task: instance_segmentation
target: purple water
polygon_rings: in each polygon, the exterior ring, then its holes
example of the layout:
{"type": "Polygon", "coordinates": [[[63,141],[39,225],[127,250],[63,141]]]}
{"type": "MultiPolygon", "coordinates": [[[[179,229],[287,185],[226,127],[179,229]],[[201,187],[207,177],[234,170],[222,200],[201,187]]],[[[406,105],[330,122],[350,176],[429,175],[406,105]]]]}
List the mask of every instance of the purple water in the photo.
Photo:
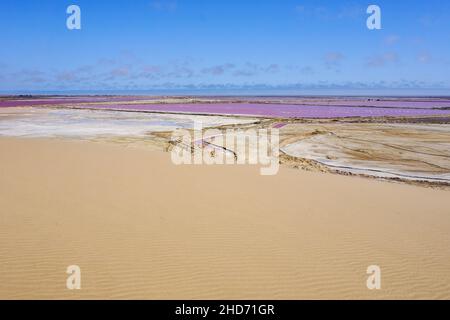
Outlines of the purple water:
{"type": "Polygon", "coordinates": [[[273,128],[278,129],[283,127],[287,125],[287,123],[277,123],[273,125],[273,128]]]}
{"type": "Polygon", "coordinates": [[[296,103],[303,103],[301,104],[255,103],[217,103],[211,104],[207,103],[185,104],[123,104],[123,102],[155,98],[142,96],[138,97],[124,96],[92,96],[88,97],[51,97],[36,99],[11,99],[0,100],[0,107],[10,107],[52,105],[71,106],[101,109],[136,110],[164,112],[208,114],[216,114],[254,116],[284,118],[319,118],[401,116],[446,115],[450,115],[450,110],[441,110],[432,108],[450,108],[450,100],[442,99],[416,99],[407,98],[403,100],[397,99],[392,100],[386,99],[380,101],[357,98],[327,99],[318,98],[312,99],[296,99],[296,103]],[[104,103],[104,105],[82,105],[91,102],[104,103]]]}
{"type": "Polygon", "coordinates": [[[216,103],[214,104],[168,104],[118,105],[96,105],[95,109],[107,109],[130,110],[165,112],[190,113],[201,114],[213,114],[236,115],[269,117],[282,118],[323,118],[346,117],[370,117],[393,116],[412,116],[435,115],[450,115],[450,110],[419,109],[389,108],[356,107],[348,106],[313,106],[274,104],[228,103],[216,103]]]}
{"type": "Polygon", "coordinates": [[[55,105],[78,104],[86,103],[117,102],[122,102],[140,100],[150,100],[153,98],[147,97],[116,97],[113,96],[109,97],[85,97],[81,98],[67,97],[61,97],[41,99],[20,99],[0,100],[0,107],[23,107],[28,106],[51,105],[55,105]]]}
{"type": "MultiPolygon", "coordinates": [[[[353,100],[342,100],[324,101],[313,102],[317,105],[329,106],[356,106],[367,107],[400,108],[450,108],[450,100],[430,100],[426,101],[422,100],[420,101],[416,101],[404,100],[406,101],[398,100],[387,100],[375,101],[353,100]]],[[[309,104],[308,102],[304,104],[309,104]]]]}

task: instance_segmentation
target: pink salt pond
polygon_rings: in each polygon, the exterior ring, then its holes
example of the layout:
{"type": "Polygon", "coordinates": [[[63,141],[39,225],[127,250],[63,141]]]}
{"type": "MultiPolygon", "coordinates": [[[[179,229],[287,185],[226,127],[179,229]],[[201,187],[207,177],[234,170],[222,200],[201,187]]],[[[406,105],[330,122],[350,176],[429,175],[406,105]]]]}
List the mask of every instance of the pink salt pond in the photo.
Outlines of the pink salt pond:
{"type": "Polygon", "coordinates": [[[164,112],[173,113],[202,114],[227,115],[255,116],[271,118],[327,118],[350,117],[371,117],[394,116],[414,116],[437,115],[450,115],[450,110],[431,109],[427,108],[422,109],[416,108],[390,108],[368,107],[342,106],[324,106],[273,104],[232,103],[196,103],[194,104],[141,104],[125,105],[127,104],[96,105],[95,109],[107,109],[164,112]]]}

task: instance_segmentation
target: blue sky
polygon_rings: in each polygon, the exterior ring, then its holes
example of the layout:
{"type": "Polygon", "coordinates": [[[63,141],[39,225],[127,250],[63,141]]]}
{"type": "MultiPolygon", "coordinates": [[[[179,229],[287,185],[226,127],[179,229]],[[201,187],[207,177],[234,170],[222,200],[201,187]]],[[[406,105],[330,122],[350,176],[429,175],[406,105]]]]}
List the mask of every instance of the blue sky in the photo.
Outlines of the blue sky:
{"type": "Polygon", "coordinates": [[[350,92],[354,89],[392,91],[409,88],[418,93],[431,91],[450,94],[450,8],[450,2],[434,0],[423,1],[411,0],[338,1],[314,0],[293,1],[289,0],[214,0],[70,0],[2,0],[0,6],[0,25],[2,45],[0,49],[0,91],[7,92],[90,90],[142,90],[183,88],[191,91],[212,89],[219,92],[237,88],[262,92],[280,89],[290,90],[294,93],[305,93],[309,90],[350,92]],[[366,28],[367,8],[371,4],[379,5],[382,13],[382,30],[370,30],[366,28]],[[66,26],[66,7],[76,3],[81,9],[81,30],[68,30],[66,26]]]}

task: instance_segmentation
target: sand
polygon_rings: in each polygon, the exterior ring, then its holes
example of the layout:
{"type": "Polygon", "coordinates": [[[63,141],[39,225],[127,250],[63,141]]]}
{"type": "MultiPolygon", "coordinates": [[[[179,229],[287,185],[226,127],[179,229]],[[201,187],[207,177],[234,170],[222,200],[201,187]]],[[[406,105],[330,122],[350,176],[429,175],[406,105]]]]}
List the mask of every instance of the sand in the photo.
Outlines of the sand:
{"type": "Polygon", "coordinates": [[[171,163],[169,154],[102,143],[36,139],[0,138],[0,299],[90,299],[94,298],[185,299],[397,299],[401,298],[450,299],[450,191],[368,179],[297,170],[283,167],[276,176],[260,176],[258,166],[176,166],[171,163]],[[75,264],[81,267],[82,290],[66,290],[66,267],[75,264]],[[382,289],[369,291],[366,286],[366,268],[372,264],[380,265],[382,289]]]}
{"type": "Polygon", "coordinates": [[[450,124],[443,124],[385,123],[337,123],[307,124],[293,123],[282,127],[281,152],[296,159],[310,159],[336,171],[379,177],[401,179],[405,181],[424,181],[440,183],[450,185],[450,124]]]}

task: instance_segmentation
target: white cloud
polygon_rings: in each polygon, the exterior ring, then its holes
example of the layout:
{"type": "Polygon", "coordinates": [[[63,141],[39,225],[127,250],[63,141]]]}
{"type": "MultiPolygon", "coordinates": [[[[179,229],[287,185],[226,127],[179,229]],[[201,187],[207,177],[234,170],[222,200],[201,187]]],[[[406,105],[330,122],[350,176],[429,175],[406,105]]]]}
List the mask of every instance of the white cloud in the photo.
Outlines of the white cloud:
{"type": "Polygon", "coordinates": [[[375,55],[371,57],[369,57],[366,64],[370,67],[383,67],[388,64],[391,63],[395,63],[399,61],[398,55],[394,52],[389,52],[387,53],[382,54],[378,55],[375,55]]]}
{"type": "Polygon", "coordinates": [[[401,38],[397,35],[391,35],[387,36],[384,40],[384,43],[387,45],[394,45],[398,43],[400,39],[401,38]]]}

